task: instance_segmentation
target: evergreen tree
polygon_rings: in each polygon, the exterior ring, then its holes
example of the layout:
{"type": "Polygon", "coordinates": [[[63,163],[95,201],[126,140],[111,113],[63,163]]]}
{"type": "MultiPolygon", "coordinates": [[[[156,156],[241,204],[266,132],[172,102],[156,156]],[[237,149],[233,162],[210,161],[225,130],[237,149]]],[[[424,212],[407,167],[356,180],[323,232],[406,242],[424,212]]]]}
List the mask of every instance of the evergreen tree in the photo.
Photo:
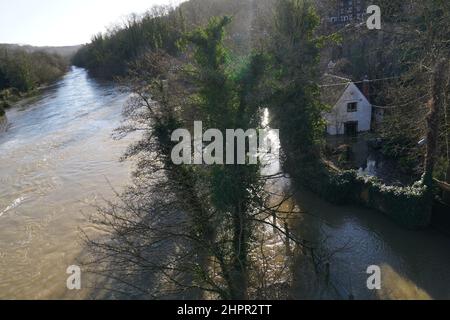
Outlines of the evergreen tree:
{"type": "Polygon", "coordinates": [[[275,27],[270,42],[269,51],[271,55],[273,80],[272,85],[271,111],[273,115],[273,127],[280,128],[280,136],[286,157],[286,164],[290,169],[295,170],[306,163],[317,162],[319,155],[319,149],[325,128],[322,116],[325,106],[319,101],[318,72],[318,67],[320,48],[324,39],[316,36],[315,31],[320,21],[311,2],[306,0],[279,0],[276,7],[275,27]]]}

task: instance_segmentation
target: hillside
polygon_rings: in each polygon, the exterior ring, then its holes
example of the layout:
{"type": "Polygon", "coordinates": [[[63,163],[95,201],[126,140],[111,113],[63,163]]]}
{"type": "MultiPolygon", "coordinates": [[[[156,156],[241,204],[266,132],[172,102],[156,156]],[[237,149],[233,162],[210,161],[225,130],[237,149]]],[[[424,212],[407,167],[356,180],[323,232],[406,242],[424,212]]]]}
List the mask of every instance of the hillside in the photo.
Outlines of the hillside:
{"type": "Polygon", "coordinates": [[[0,48],[6,48],[10,50],[19,50],[24,51],[28,53],[37,52],[44,52],[50,54],[55,54],[59,55],[63,57],[67,57],[69,58],[73,56],[82,46],[80,45],[55,47],[51,46],[44,46],[42,47],[26,45],[12,44],[0,44],[0,48]]]}

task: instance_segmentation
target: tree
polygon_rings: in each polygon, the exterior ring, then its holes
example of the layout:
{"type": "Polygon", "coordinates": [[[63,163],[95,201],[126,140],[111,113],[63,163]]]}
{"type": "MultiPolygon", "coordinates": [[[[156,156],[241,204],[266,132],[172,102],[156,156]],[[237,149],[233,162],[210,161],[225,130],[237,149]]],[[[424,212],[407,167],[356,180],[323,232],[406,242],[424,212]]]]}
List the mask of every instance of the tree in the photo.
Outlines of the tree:
{"type": "Polygon", "coordinates": [[[0,90],[4,89],[13,88],[21,92],[27,92],[32,90],[39,86],[51,83],[60,77],[66,71],[68,66],[66,61],[59,55],[36,51],[31,53],[17,49],[11,50],[4,48],[0,54],[0,90]]]}
{"type": "Polygon", "coordinates": [[[171,133],[178,128],[191,128],[194,120],[203,120],[205,129],[258,128],[261,120],[260,88],[265,69],[265,55],[255,54],[243,60],[239,66],[231,65],[228,50],[223,44],[224,30],[231,18],[213,18],[206,27],[198,29],[186,36],[184,59],[178,59],[161,52],[149,52],[134,63],[124,84],[135,94],[124,111],[128,121],[118,132],[119,136],[138,131],[143,133],[143,138],[131,147],[124,157],[138,160],[133,183],[119,198],[118,202],[106,204],[91,220],[109,236],[98,240],[85,238],[91,249],[91,258],[87,265],[93,267],[92,271],[113,279],[134,292],[151,297],[173,297],[239,299],[275,295],[277,292],[270,281],[279,281],[276,275],[266,280],[259,278],[270,265],[260,253],[267,235],[261,236],[261,229],[268,225],[301,248],[308,247],[276,222],[288,213],[279,209],[290,195],[268,205],[270,194],[263,186],[277,175],[262,176],[260,166],[219,164],[213,165],[175,165],[170,157],[175,142],[171,141],[171,133]],[[147,279],[141,286],[135,279],[147,279]],[[272,217],[276,217],[275,222],[268,222],[272,217]]]}
{"type": "Polygon", "coordinates": [[[319,149],[325,128],[322,116],[325,106],[320,102],[318,82],[319,72],[318,67],[320,48],[324,39],[316,36],[315,31],[319,24],[319,20],[310,1],[294,0],[279,0],[276,8],[275,29],[271,39],[269,50],[272,58],[273,89],[271,101],[271,108],[274,118],[274,127],[280,128],[281,139],[286,155],[285,163],[292,173],[300,169],[298,165],[313,162],[319,159],[319,149]]]}
{"type": "Polygon", "coordinates": [[[141,16],[134,14],[130,15],[123,23],[109,30],[104,34],[98,34],[93,37],[90,43],[82,47],[71,60],[77,66],[86,68],[94,75],[99,77],[110,78],[127,75],[128,65],[148,50],[163,50],[173,55],[178,54],[178,49],[177,42],[179,41],[184,30],[184,17],[176,10],[170,6],[156,6],[141,16]]]}
{"type": "MultiPolygon", "coordinates": [[[[403,67],[398,69],[397,80],[390,81],[388,86],[384,87],[379,94],[385,97],[384,103],[388,105],[387,112],[381,133],[386,142],[384,149],[385,153],[401,159],[405,166],[419,175],[426,171],[424,164],[426,150],[417,143],[425,137],[427,130],[426,116],[429,110],[428,105],[432,92],[431,85],[435,67],[441,59],[448,59],[450,52],[447,30],[450,13],[449,3],[445,1],[434,0],[425,2],[421,1],[411,1],[406,8],[408,15],[396,18],[395,24],[386,26],[387,30],[383,31],[393,35],[393,41],[385,49],[387,55],[391,56],[393,51],[398,57],[397,64],[403,67]]],[[[448,157],[448,102],[440,108],[438,119],[437,158],[434,175],[442,180],[446,179],[449,164],[448,157]]]]}

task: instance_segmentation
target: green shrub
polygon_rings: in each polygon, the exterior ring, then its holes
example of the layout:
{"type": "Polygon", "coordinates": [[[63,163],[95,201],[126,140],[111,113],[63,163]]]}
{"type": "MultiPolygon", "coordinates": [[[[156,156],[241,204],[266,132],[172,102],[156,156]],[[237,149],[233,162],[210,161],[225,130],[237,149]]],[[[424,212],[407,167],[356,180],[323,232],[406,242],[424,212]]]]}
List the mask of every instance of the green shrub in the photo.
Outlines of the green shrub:
{"type": "Polygon", "coordinates": [[[386,186],[376,178],[359,176],[357,172],[353,170],[343,171],[334,171],[326,167],[326,165],[313,165],[304,170],[298,171],[294,179],[329,202],[339,205],[358,204],[377,210],[381,212],[403,226],[408,228],[415,229],[429,226],[431,214],[432,192],[420,181],[406,187],[386,186]]]}
{"type": "Polygon", "coordinates": [[[63,58],[57,55],[40,52],[35,52],[29,53],[19,49],[11,50],[0,47],[0,94],[5,99],[10,99],[9,95],[16,95],[9,89],[12,88],[19,92],[28,92],[40,86],[51,83],[63,75],[67,68],[68,64],[63,58]]]}

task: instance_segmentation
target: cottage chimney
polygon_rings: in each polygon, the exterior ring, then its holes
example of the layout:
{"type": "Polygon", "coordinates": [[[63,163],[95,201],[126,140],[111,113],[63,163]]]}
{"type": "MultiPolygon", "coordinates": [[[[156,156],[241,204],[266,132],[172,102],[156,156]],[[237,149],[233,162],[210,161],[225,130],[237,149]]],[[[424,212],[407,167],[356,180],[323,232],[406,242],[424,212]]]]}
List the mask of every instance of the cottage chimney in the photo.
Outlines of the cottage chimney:
{"type": "Polygon", "coordinates": [[[368,100],[370,103],[370,82],[367,75],[364,78],[362,85],[362,91],[365,96],[368,100]]]}

